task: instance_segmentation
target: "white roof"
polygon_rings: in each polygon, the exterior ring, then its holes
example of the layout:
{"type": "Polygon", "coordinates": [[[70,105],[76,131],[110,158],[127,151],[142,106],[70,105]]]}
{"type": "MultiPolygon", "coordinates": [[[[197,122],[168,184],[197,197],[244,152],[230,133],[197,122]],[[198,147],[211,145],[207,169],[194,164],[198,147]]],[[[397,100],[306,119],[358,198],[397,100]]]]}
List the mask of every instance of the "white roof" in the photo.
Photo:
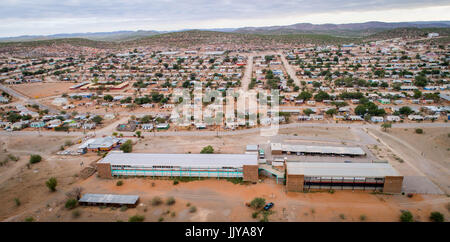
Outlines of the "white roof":
{"type": "Polygon", "coordinates": [[[257,155],[253,154],[161,154],[139,153],[109,153],[107,156],[97,163],[108,163],[112,165],[131,165],[148,167],[157,166],[179,166],[202,167],[221,167],[225,166],[230,167],[241,167],[244,165],[258,165],[257,155]]]}
{"type": "Polygon", "coordinates": [[[284,144],[276,143],[272,143],[271,145],[271,149],[274,150],[281,150],[287,152],[296,152],[313,153],[334,154],[357,155],[365,155],[366,153],[359,147],[349,147],[327,146],[318,146],[296,145],[284,144]]]}
{"type": "Polygon", "coordinates": [[[135,195],[124,195],[104,194],[91,194],[87,193],[89,194],[84,194],[82,198],[78,201],[80,202],[95,203],[118,204],[127,204],[131,205],[136,203],[139,198],[139,196],[135,195]]]}
{"type": "Polygon", "coordinates": [[[399,176],[399,174],[390,164],[386,163],[344,163],[300,162],[287,162],[286,165],[288,174],[302,174],[306,176],[319,177],[378,177],[395,176],[399,176]]]}

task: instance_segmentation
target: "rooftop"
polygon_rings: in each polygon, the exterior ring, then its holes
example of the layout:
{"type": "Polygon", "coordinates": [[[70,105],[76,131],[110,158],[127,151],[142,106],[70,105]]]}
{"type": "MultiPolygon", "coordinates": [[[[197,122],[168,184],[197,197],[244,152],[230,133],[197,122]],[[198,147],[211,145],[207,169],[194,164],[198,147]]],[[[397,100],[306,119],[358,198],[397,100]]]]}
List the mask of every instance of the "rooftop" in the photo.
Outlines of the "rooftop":
{"type": "Polygon", "coordinates": [[[288,152],[292,152],[313,153],[334,154],[351,155],[365,155],[366,153],[359,147],[351,147],[329,146],[315,146],[299,145],[295,145],[276,143],[272,143],[271,146],[271,150],[280,150],[288,152]]]}
{"type": "Polygon", "coordinates": [[[161,154],[139,153],[110,153],[98,163],[108,163],[112,165],[131,165],[148,167],[157,166],[179,166],[202,167],[225,167],[223,166],[232,167],[240,167],[244,165],[257,165],[258,163],[257,155],[253,154],[161,154]]]}
{"type": "Polygon", "coordinates": [[[78,201],[80,202],[93,203],[97,203],[118,204],[127,204],[131,205],[136,204],[136,203],[139,198],[139,196],[135,195],[124,195],[104,194],[92,194],[88,193],[83,195],[83,197],[78,201]]]}
{"type": "Polygon", "coordinates": [[[322,163],[314,162],[287,162],[286,165],[288,174],[299,175],[301,174],[306,176],[321,177],[378,177],[395,176],[399,176],[399,174],[390,164],[386,163],[330,163],[326,162],[322,163]]]}

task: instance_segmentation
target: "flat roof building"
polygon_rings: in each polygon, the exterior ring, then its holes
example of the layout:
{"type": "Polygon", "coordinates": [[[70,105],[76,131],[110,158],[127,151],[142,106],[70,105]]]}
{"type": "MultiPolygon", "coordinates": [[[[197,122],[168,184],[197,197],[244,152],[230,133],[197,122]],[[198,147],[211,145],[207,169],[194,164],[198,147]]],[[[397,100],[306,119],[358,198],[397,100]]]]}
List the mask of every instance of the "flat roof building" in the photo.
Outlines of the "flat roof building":
{"type": "Polygon", "coordinates": [[[109,206],[120,206],[125,205],[131,207],[135,207],[137,204],[139,200],[139,196],[135,195],[125,195],[103,194],[93,194],[87,193],[82,196],[79,200],[80,205],[93,205],[98,206],[96,205],[109,206]]]}
{"type": "Polygon", "coordinates": [[[321,163],[317,162],[286,162],[286,186],[288,191],[300,191],[312,189],[354,189],[381,191],[389,193],[400,193],[402,188],[403,178],[390,164],[386,163],[335,163],[325,162],[321,163]]]}
{"type": "Polygon", "coordinates": [[[276,143],[271,143],[271,150],[273,155],[278,155],[296,153],[300,153],[312,155],[318,154],[321,155],[340,155],[359,156],[363,156],[367,154],[359,147],[350,147],[328,146],[317,146],[299,145],[295,145],[276,143]]]}
{"type": "Polygon", "coordinates": [[[110,153],[96,164],[100,177],[105,178],[109,178],[115,176],[143,176],[194,177],[237,178],[241,177],[246,181],[256,182],[258,179],[258,158],[257,154],[161,154],[139,153],[110,153]]]}

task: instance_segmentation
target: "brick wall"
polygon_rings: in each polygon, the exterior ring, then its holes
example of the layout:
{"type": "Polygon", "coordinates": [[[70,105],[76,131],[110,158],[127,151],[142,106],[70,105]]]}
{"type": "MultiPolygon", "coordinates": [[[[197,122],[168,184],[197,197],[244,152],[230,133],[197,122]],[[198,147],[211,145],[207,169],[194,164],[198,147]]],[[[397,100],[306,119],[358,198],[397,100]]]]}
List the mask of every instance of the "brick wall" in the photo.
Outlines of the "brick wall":
{"type": "Polygon", "coordinates": [[[110,164],[108,163],[97,163],[97,168],[98,174],[100,178],[112,178],[111,169],[110,164]]]}
{"type": "Polygon", "coordinates": [[[304,175],[292,175],[287,174],[286,177],[286,187],[287,191],[294,192],[299,192],[303,191],[304,183],[304,175]]]}
{"type": "Polygon", "coordinates": [[[246,181],[257,182],[259,178],[258,173],[258,165],[244,165],[243,168],[243,180],[246,181]]]}
{"type": "Polygon", "coordinates": [[[386,176],[385,179],[384,187],[383,188],[383,192],[388,193],[401,193],[403,180],[403,176],[386,176]]]}

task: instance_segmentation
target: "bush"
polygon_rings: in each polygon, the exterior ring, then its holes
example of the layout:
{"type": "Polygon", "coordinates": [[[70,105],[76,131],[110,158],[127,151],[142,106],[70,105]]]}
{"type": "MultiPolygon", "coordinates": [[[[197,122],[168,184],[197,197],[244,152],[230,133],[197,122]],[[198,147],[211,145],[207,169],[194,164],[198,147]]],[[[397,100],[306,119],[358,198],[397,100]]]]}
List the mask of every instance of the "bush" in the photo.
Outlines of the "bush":
{"type": "Polygon", "coordinates": [[[32,217],[27,217],[26,219],[25,217],[25,222],[33,222],[34,220],[34,218],[32,217]]]}
{"type": "Polygon", "coordinates": [[[52,177],[50,178],[48,178],[50,179],[46,181],[46,185],[50,190],[51,191],[53,192],[56,191],[57,182],[56,178],[52,177]]]}
{"type": "Polygon", "coordinates": [[[158,206],[159,205],[162,203],[162,199],[159,197],[154,197],[152,200],[151,204],[154,206],[158,206]]]}
{"type": "Polygon", "coordinates": [[[201,151],[200,153],[205,154],[209,154],[214,153],[214,150],[212,146],[211,145],[207,145],[209,146],[204,147],[201,151]]]}
{"type": "Polygon", "coordinates": [[[360,219],[361,221],[365,221],[367,219],[366,215],[362,214],[364,215],[360,215],[360,219]]]}
{"type": "Polygon", "coordinates": [[[14,203],[15,201],[16,206],[20,206],[21,204],[20,200],[18,199],[20,198],[14,198],[14,203]]]}
{"type": "Polygon", "coordinates": [[[31,155],[30,158],[29,162],[32,164],[40,162],[42,159],[43,158],[39,155],[31,155]]]}
{"type": "Polygon", "coordinates": [[[195,213],[197,210],[195,206],[191,206],[189,210],[190,213],[195,213]]]}
{"type": "Polygon", "coordinates": [[[423,134],[423,130],[419,128],[417,128],[416,130],[415,128],[415,133],[419,134],[423,134]]]}
{"type": "Polygon", "coordinates": [[[129,208],[125,205],[122,205],[120,209],[120,211],[124,212],[125,211],[129,208]]]}
{"type": "Polygon", "coordinates": [[[252,214],[252,218],[256,219],[259,213],[257,212],[253,212],[252,214]]]}
{"type": "Polygon", "coordinates": [[[177,185],[179,183],[178,180],[174,180],[173,183],[173,185],[177,185]]]}
{"type": "Polygon", "coordinates": [[[175,200],[173,197],[169,197],[166,201],[166,204],[170,206],[171,205],[175,204],[176,201],[175,200]]]}
{"type": "Polygon", "coordinates": [[[158,220],[159,222],[163,222],[164,220],[163,216],[162,218],[161,216],[158,220]]]}
{"type": "Polygon", "coordinates": [[[250,203],[250,206],[255,209],[259,209],[263,207],[264,207],[265,203],[265,199],[263,198],[262,198],[256,197],[258,198],[254,198],[250,203]]]}
{"type": "Polygon", "coordinates": [[[79,210],[74,210],[72,213],[72,217],[75,218],[76,218],[80,217],[81,213],[79,210]]]}
{"type": "Polygon", "coordinates": [[[132,152],[132,142],[131,140],[127,140],[126,142],[121,145],[120,150],[121,150],[125,153],[129,153],[132,152]]]}
{"type": "Polygon", "coordinates": [[[411,212],[407,211],[403,211],[400,217],[400,221],[403,222],[413,222],[413,216],[411,212]]]}
{"type": "Polygon", "coordinates": [[[140,215],[135,215],[131,217],[130,217],[128,221],[131,222],[143,222],[145,219],[145,217],[140,215]]]}
{"type": "Polygon", "coordinates": [[[116,186],[122,186],[123,185],[123,181],[122,180],[118,180],[120,181],[117,181],[116,186]]]}
{"type": "Polygon", "coordinates": [[[78,202],[76,199],[70,198],[72,199],[68,199],[65,204],[65,208],[70,209],[74,209],[76,206],[77,208],[78,202]]]}
{"type": "Polygon", "coordinates": [[[430,220],[434,222],[444,222],[444,217],[442,213],[438,212],[431,212],[430,216],[430,220]]]}

